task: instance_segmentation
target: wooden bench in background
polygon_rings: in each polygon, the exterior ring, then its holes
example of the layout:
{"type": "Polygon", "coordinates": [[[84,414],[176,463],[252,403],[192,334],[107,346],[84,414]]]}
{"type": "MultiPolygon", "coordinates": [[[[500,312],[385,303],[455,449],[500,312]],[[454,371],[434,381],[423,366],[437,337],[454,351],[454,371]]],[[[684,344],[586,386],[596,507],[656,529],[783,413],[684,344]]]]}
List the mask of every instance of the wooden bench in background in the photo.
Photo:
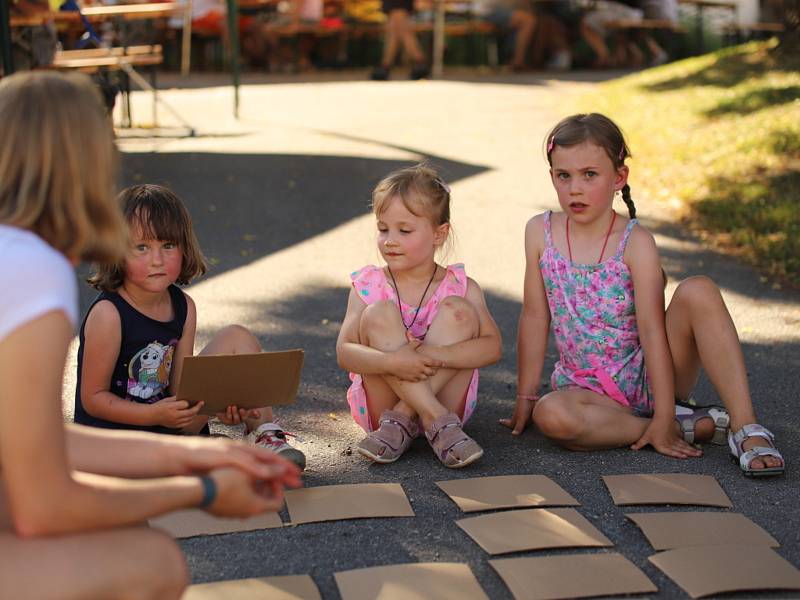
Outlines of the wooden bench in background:
{"type": "Polygon", "coordinates": [[[662,30],[682,33],[686,31],[682,26],[669,20],[653,19],[643,19],[639,20],[618,20],[610,21],[604,24],[605,28],[612,30],[622,31],[627,30],[662,30]]]}
{"type": "Polygon", "coordinates": [[[125,67],[148,68],[153,94],[153,109],[155,117],[156,103],[155,95],[156,85],[156,67],[163,63],[162,45],[143,45],[136,46],[67,50],[57,51],[50,68],[58,70],[76,70],[87,73],[94,73],[101,70],[121,71],[122,114],[123,126],[131,126],[132,120],[130,98],[130,79],[125,67]]]}

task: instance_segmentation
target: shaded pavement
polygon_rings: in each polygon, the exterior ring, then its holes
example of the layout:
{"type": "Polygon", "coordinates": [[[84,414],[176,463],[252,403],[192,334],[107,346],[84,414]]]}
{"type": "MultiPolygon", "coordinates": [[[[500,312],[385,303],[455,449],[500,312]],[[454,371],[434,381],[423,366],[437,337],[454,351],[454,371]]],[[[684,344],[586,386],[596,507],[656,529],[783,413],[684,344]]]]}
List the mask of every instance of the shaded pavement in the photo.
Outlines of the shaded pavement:
{"type": "MultiPolygon", "coordinates": [[[[563,451],[532,430],[516,439],[496,423],[513,409],[515,386],[515,341],[524,266],[522,235],[527,218],[556,204],[541,151],[545,131],[566,113],[573,99],[594,89],[591,77],[553,80],[523,77],[384,84],[356,81],[248,85],[242,89],[242,120],[231,119],[231,92],[210,79],[195,89],[169,90],[162,95],[198,129],[199,136],[187,139],[162,110],[164,129],[121,132],[123,184],[147,182],[170,184],[189,205],[202,247],[213,265],[208,276],[188,289],[198,305],[198,349],[220,326],[237,321],[253,329],[266,349],[305,348],[306,363],[297,404],[278,412],[285,427],[304,438],[299,446],[307,455],[306,486],[368,482],[402,482],[416,513],[416,518],[342,521],[181,541],[195,582],[310,572],[325,598],[339,598],[333,572],[369,566],[424,561],[467,562],[490,598],[510,598],[509,592],[487,562],[489,557],[452,522],[463,516],[433,483],[438,480],[486,475],[537,473],[550,476],[581,503],[580,512],[613,541],[615,548],[641,568],[660,589],[654,598],[682,598],[684,593],[646,560],[654,551],[625,513],[653,510],[645,507],[616,508],[600,478],[605,474],[661,472],[703,473],[715,476],[738,510],[760,524],[781,543],[778,553],[800,566],[800,514],[797,505],[799,445],[796,385],[800,364],[800,294],[778,289],[735,261],[702,247],[678,227],[662,220],[663,210],[637,198],[644,222],[655,231],[671,281],[699,272],[718,280],[741,334],[757,411],[763,423],[775,432],[790,468],[786,477],[767,481],[749,481],[728,461],[727,448],[709,447],[704,458],[681,462],[646,451],[623,450],[585,454],[563,451]],[[368,205],[370,189],[384,174],[426,158],[439,168],[452,187],[455,240],[446,262],[465,262],[469,274],[480,283],[505,340],[503,361],[481,371],[479,406],[467,430],[486,449],[483,459],[466,470],[452,471],[441,466],[421,439],[398,464],[374,466],[352,451],[363,435],[349,417],[345,396],[348,378],[335,364],[335,341],[348,293],[348,272],[378,259],[368,205]]],[[[150,98],[135,94],[134,117],[148,119],[150,98]]],[[[719,402],[711,387],[703,380],[696,395],[702,405],[719,402]]],[[[75,367],[67,370],[66,398],[72,398],[75,367]]],[[[84,287],[81,300],[84,311],[93,292],[84,287]]],[[[555,356],[551,345],[545,372],[548,376],[555,356]]],[[[597,552],[568,550],[524,555],[597,552]]]]}

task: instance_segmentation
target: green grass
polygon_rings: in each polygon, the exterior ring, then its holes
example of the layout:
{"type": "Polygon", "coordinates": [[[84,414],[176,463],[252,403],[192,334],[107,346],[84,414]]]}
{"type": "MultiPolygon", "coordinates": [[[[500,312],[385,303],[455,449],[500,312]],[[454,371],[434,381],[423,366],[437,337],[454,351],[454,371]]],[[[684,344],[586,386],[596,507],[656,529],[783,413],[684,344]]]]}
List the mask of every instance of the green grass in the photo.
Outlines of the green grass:
{"type": "Polygon", "coordinates": [[[671,208],[680,207],[685,220],[721,249],[738,254],[771,276],[795,286],[800,286],[800,57],[777,52],[776,41],[742,45],[652,69],[605,84],[599,92],[581,99],[579,110],[606,113],[623,128],[633,153],[631,183],[633,197],[662,202],[671,208]]]}

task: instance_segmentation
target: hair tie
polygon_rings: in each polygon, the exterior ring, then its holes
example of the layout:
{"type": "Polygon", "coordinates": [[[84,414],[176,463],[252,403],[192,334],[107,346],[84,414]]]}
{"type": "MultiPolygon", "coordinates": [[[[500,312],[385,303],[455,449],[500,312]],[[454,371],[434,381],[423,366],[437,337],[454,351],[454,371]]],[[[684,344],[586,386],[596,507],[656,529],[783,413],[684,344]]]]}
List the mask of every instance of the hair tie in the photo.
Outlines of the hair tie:
{"type": "Polygon", "coordinates": [[[554,146],[554,135],[550,137],[550,138],[547,145],[547,152],[548,156],[552,151],[554,146]]]}

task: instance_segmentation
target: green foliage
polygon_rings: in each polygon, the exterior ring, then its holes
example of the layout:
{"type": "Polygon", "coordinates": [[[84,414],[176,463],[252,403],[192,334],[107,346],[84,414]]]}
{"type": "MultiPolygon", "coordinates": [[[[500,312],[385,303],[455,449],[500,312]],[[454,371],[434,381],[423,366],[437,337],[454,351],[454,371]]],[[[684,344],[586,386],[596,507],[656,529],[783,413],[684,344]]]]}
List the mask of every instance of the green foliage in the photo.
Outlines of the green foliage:
{"type": "Polygon", "coordinates": [[[581,110],[606,113],[623,127],[633,152],[631,184],[633,196],[666,203],[670,207],[683,206],[691,224],[708,233],[717,244],[744,257],[765,271],[795,285],[800,285],[800,57],[776,51],[776,40],[742,45],[656,68],[606,84],[600,93],[584,99],[581,110]]]}

